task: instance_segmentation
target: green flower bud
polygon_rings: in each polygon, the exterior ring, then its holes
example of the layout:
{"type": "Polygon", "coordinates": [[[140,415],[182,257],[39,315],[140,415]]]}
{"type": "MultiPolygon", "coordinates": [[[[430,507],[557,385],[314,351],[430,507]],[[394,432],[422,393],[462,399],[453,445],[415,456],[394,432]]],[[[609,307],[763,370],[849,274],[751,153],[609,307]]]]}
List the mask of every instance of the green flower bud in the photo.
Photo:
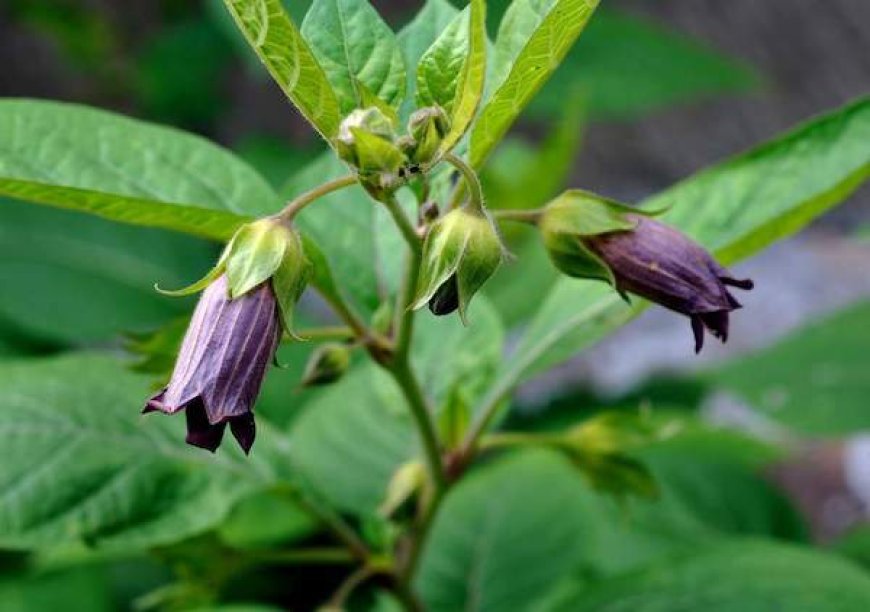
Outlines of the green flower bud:
{"type": "Polygon", "coordinates": [[[497,230],[487,212],[461,208],[450,212],[432,225],[423,246],[423,260],[413,308],[419,308],[428,303],[430,310],[437,315],[446,315],[458,309],[462,322],[467,323],[467,307],[472,297],[495,271],[504,258],[506,253],[497,230]]]}
{"type": "Polygon", "coordinates": [[[303,373],[301,385],[307,387],[328,385],[340,379],[350,367],[350,349],[346,344],[328,343],[317,347],[310,358],[303,373]]]}
{"type": "Polygon", "coordinates": [[[342,159],[355,167],[363,174],[382,172],[396,173],[406,161],[406,156],[395,142],[396,137],[392,121],[379,109],[375,107],[353,110],[341,123],[338,135],[333,142],[337,152],[342,159]]]}
{"type": "Polygon", "coordinates": [[[304,254],[300,234],[277,218],[268,217],[241,226],[227,245],[216,265],[200,280],[185,288],[175,291],[160,291],[169,295],[189,295],[203,290],[222,275],[226,274],[228,295],[229,299],[238,299],[269,280],[279,306],[285,331],[292,334],[292,312],[311,275],[311,265],[304,254]]]}
{"type": "Polygon", "coordinates": [[[379,514],[384,517],[388,517],[394,514],[405,504],[424,490],[427,483],[426,467],[418,460],[411,460],[401,465],[393,474],[387,488],[386,496],[379,508],[379,514]]]}
{"type": "Polygon", "coordinates": [[[438,152],[443,139],[450,130],[450,122],[445,112],[441,107],[437,105],[420,109],[411,114],[407,127],[408,133],[414,140],[416,144],[411,159],[417,163],[429,163],[438,152]]]}

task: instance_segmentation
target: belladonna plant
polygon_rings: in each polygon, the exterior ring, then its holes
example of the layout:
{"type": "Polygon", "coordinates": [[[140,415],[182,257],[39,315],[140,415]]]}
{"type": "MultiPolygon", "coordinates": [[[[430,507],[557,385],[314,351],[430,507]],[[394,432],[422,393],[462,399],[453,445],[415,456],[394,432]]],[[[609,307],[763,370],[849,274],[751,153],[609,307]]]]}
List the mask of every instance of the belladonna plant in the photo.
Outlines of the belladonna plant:
{"type": "MultiPolygon", "coordinates": [[[[306,565],[290,590],[304,584],[306,602],[281,601],[301,610],[315,605],[319,584],[341,584],[323,609],[361,609],[377,595],[377,609],[393,608],[393,597],[408,611],[468,608],[468,575],[477,573],[473,603],[512,610],[535,609],[580,549],[609,514],[587,488],[575,496],[575,469],[586,485],[621,494],[655,494],[655,480],[631,449],[662,440],[664,414],[645,421],[628,411],[592,418],[578,413],[579,427],[496,431],[518,385],[603,336],[635,313],[613,296],[645,298],[689,318],[699,351],[708,332],[725,341],[739,293],[752,282],[736,278],[678,228],[690,228],[701,243],[744,255],[788,234],[846,196],[866,177],[870,102],[859,101],[677,187],[665,197],[675,208],[673,217],[573,189],[544,204],[543,191],[562,179],[554,173],[564,142],[535,156],[506,155],[510,172],[492,172],[486,199],[478,175],[526,104],[560,62],[595,10],[596,0],[510,3],[494,42],[486,35],[486,2],[473,0],[461,11],[445,0],[432,1],[399,41],[365,0],[314,0],[300,32],[279,0],[227,0],[223,3],[281,88],[332,149],[297,172],[290,184],[313,183],[282,208],[279,194],[241,160],[199,138],[76,106],[0,100],[0,125],[10,136],[0,149],[0,193],[228,243],[213,270],[179,294],[202,292],[171,373],[162,372],[164,387],[148,399],[147,382],[129,373],[130,384],[94,377],[112,399],[129,387],[129,404],[113,404],[137,426],[122,429],[119,440],[141,434],[144,443],[89,453],[70,463],[71,478],[8,478],[20,503],[0,504],[0,536],[14,548],[35,541],[79,547],[108,540],[120,551],[150,538],[189,575],[203,573],[193,588],[161,588],[165,596],[215,585],[208,601],[187,605],[147,598],[168,608],[203,608],[218,603],[224,578],[241,584],[265,565],[306,565]],[[286,429],[274,423],[253,449],[257,397],[280,342],[308,341],[308,363],[301,382],[312,396],[286,429]],[[292,504],[291,524],[298,511],[313,515],[302,533],[287,534],[285,519],[249,530],[259,544],[238,549],[230,542],[269,509],[273,495],[292,504]],[[220,453],[193,457],[156,434],[158,416],[135,420],[143,403],[148,412],[186,413],[188,443],[220,453]],[[528,222],[563,277],[542,293],[550,262],[533,258],[513,264],[504,243],[510,241],[521,258],[530,252],[505,223],[528,222]],[[294,326],[294,310],[306,287],[320,295],[305,320],[335,316],[318,327],[294,326]],[[227,429],[255,462],[217,449],[227,429]],[[509,562],[480,564],[480,543],[511,557],[509,562]],[[501,575],[498,568],[533,567],[521,576],[501,575]],[[487,460],[507,448],[513,456],[504,462],[487,460]],[[551,452],[513,452],[531,445],[551,452]],[[560,471],[538,472],[542,461],[560,471]],[[159,445],[160,457],[141,451],[159,445]],[[506,335],[514,350],[502,351],[506,335]]],[[[42,412],[77,399],[39,381],[52,399],[11,413],[4,459],[13,464],[31,434],[40,436],[38,465],[12,464],[12,475],[41,474],[61,456],[42,436],[69,436],[69,427],[53,427],[42,412]],[[39,427],[19,423],[26,413],[37,414],[39,427]]],[[[270,394],[269,412],[294,408],[297,394],[270,394]]],[[[78,435],[70,453],[105,435],[78,435]]],[[[91,417],[78,405],[64,424],[91,417]]],[[[596,598],[563,609],[596,607],[596,598]]],[[[78,393],[96,404],[99,393],[78,393]]]]}

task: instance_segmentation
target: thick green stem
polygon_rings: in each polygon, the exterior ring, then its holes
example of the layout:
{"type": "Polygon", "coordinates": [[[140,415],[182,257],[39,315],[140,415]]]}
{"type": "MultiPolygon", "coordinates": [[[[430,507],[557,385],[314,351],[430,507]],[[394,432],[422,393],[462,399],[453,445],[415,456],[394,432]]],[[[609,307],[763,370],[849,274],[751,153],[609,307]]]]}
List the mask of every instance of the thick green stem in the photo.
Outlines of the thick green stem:
{"type": "Polygon", "coordinates": [[[472,167],[459,157],[452,153],[446,153],[442,159],[454,166],[463,176],[464,182],[469,192],[470,198],[470,204],[474,210],[482,212],[484,208],[484,201],[482,189],[478,176],[472,167]]]}
{"type": "Polygon", "coordinates": [[[321,197],[339,189],[358,183],[358,179],[356,175],[349,175],[329,181],[313,189],[298,196],[288,203],[276,216],[285,221],[291,221],[298,212],[321,197]]]}
{"type": "Polygon", "coordinates": [[[413,253],[419,253],[422,249],[422,245],[420,237],[417,233],[412,223],[402,209],[399,203],[394,196],[389,196],[382,201],[387,208],[406,242],[413,253]]]}

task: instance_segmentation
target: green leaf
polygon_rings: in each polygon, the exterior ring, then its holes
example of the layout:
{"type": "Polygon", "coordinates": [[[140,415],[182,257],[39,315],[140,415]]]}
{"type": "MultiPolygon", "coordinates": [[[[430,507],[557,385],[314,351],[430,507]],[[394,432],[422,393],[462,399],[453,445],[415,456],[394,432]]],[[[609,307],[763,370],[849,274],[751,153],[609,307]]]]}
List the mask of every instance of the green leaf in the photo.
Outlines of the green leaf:
{"type": "Polygon", "coordinates": [[[492,94],[481,111],[471,134],[470,159],[473,166],[480,167],[494,147],[499,142],[526,105],[558,66],[586,25],[598,4],[598,0],[515,0],[503,18],[496,41],[493,63],[493,81],[490,87],[492,94]]]}
{"type": "Polygon", "coordinates": [[[277,461],[261,421],[257,456],[249,461],[235,448],[226,448],[214,455],[184,445],[184,416],[172,418],[161,415],[140,416],[142,403],[150,393],[150,379],[128,372],[118,360],[96,355],[72,355],[41,361],[5,362],[0,367],[0,427],[4,438],[0,458],[4,466],[0,479],[0,546],[15,549],[48,549],[61,546],[89,546],[126,552],[171,543],[207,530],[222,521],[237,500],[273,482],[277,461]]]}
{"type": "Polygon", "coordinates": [[[228,238],[238,225],[250,217],[268,214],[278,209],[281,203],[276,194],[258,174],[231,153],[199,137],[98,110],[70,104],[29,100],[0,100],[0,134],[5,145],[0,152],[0,194],[36,203],[86,212],[115,221],[175,230],[220,240],[228,238]]]}
{"type": "MultiPolygon", "coordinates": [[[[391,378],[377,366],[367,364],[352,370],[308,404],[291,429],[290,438],[293,461],[300,474],[328,499],[343,510],[361,513],[374,513],[383,499],[389,481],[398,466],[413,458],[418,449],[417,435],[403,397],[391,378]]],[[[463,327],[457,318],[418,317],[414,344],[413,363],[434,406],[443,406],[452,389],[461,388],[464,395],[471,399],[477,398],[489,382],[501,358],[503,335],[499,320],[491,306],[478,297],[471,310],[472,327],[463,327]]]]}
{"type": "Polygon", "coordinates": [[[870,342],[870,303],[865,302],[847,309],[797,331],[771,347],[741,358],[704,376],[714,384],[735,392],[743,397],[755,408],[774,420],[799,432],[815,436],[831,436],[849,434],[870,429],[870,415],[867,410],[867,400],[870,384],[866,373],[870,370],[870,356],[866,350],[870,342]]]}
{"type": "Polygon", "coordinates": [[[855,566],[836,557],[812,550],[761,541],[748,540],[724,543],[691,555],[661,562],[641,571],[591,585],[580,581],[566,588],[554,602],[539,609],[578,612],[607,610],[611,612],[660,612],[678,610],[704,610],[710,612],[769,612],[775,610],[788,610],[792,612],[856,612],[865,609],[870,597],[870,577],[855,566]]]}
{"type": "Polygon", "coordinates": [[[271,547],[299,540],[316,532],[319,526],[312,517],[292,501],[274,492],[262,492],[244,499],[233,508],[226,521],[219,526],[217,532],[222,543],[237,549],[253,549],[271,547]]]}
{"type": "Polygon", "coordinates": [[[406,72],[403,57],[393,32],[366,0],[315,0],[301,25],[302,34],[311,46],[338,98],[341,113],[345,115],[356,108],[363,107],[362,97],[357,87],[358,81],[380,98],[396,108],[400,105],[405,93],[406,72]]]}
{"type": "Polygon", "coordinates": [[[420,59],[417,72],[417,100],[419,106],[441,105],[451,119],[451,129],[442,141],[441,150],[449,151],[464,135],[474,116],[483,91],[486,63],[486,53],[487,39],[485,27],[485,3],[481,0],[474,0],[465,10],[456,16],[420,59]]]}
{"type": "Polygon", "coordinates": [[[66,344],[103,342],[123,331],[148,330],[184,313],[191,305],[191,301],[167,299],[154,291],[154,282],[180,287],[212,264],[216,254],[212,246],[199,240],[151,229],[117,225],[95,217],[34,206],[0,198],[0,284],[2,291],[0,302],[0,338],[18,338],[19,343],[66,344]]]}
{"type": "Polygon", "coordinates": [[[594,119],[625,120],[644,115],[658,109],[714,96],[721,93],[742,92],[755,88],[760,80],[749,67],[702,44],[649,21],[603,7],[596,14],[582,37],[570,51],[553,75],[527,108],[529,116],[545,119],[561,111],[572,94],[579,94],[587,111],[594,119]]]}
{"type": "Polygon", "coordinates": [[[341,117],[339,102],[325,71],[318,62],[305,40],[287,14],[280,0],[225,0],[225,4],[249,43],[276,82],[302,114],[327,140],[337,133],[341,117]]]}
{"type": "Polygon", "coordinates": [[[447,497],[436,516],[422,556],[415,584],[427,609],[433,612],[468,610],[491,612],[506,610],[529,610],[534,602],[546,593],[557,578],[572,570],[597,544],[600,506],[567,462],[550,453],[528,452],[511,456],[494,464],[487,465],[465,477],[447,497]]]}
{"type": "MultiPolygon", "coordinates": [[[[408,68],[417,66],[424,53],[435,41],[454,19],[459,12],[448,0],[428,0],[416,15],[399,33],[397,39],[403,54],[405,64],[408,68]]],[[[402,110],[402,116],[407,117],[413,109],[413,103],[416,98],[416,73],[412,70],[408,70],[406,90],[407,94],[402,110]]]]}
{"type": "MultiPolygon", "coordinates": [[[[690,178],[642,204],[647,209],[671,208],[664,218],[713,251],[717,258],[727,264],[758,251],[774,241],[796,232],[814,218],[849,196],[870,174],[870,101],[864,99],[811,121],[792,132],[690,178]]],[[[514,384],[563,360],[602,337],[637,314],[643,306],[628,307],[606,284],[560,279],[546,297],[540,309],[527,328],[493,391],[493,396],[507,392],[514,384]]]]}
{"type": "Polygon", "coordinates": [[[77,612],[109,612],[116,608],[113,601],[113,594],[105,570],[97,566],[82,566],[60,571],[53,571],[15,575],[10,572],[4,572],[4,576],[0,579],[0,608],[5,612],[51,612],[69,607],[73,601],[77,612]]]}

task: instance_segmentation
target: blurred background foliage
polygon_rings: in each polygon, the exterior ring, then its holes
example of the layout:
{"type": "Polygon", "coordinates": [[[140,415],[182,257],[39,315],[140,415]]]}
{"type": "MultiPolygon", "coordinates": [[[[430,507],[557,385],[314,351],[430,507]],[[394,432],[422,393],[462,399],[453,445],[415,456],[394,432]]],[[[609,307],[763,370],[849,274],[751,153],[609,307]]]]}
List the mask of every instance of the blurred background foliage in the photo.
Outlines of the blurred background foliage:
{"type": "MultiPolygon", "coordinates": [[[[588,460],[541,451],[510,455],[474,472],[451,496],[434,528],[436,547],[425,555],[418,587],[445,610],[463,605],[438,594],[464,592],[452,584],[471,569],[443,570],[467,556],[461,526],[485,524],[492,535],[479,561],[480,610],[524,609],[540,596],[542,583],[563,576],[553,605],[577,611],[579,601],[612,603],[620,573],[633,572],[637,591],[662,589],[654,568],[695,553],[701,561],[678,566],[675,584],[699,584],[744,553],[729,550],[725,538],[747,538],[753,559],[774,559],[774,575],[807,577],[807,592],[820,588],[810,552],[795,552],[786,542],[818,542],[868,568],[870,548],[865,522],[870,508],[870,453],[868,449],[870,373],[870,222],[866,189],[805,233],[741,267],[759,287],[736,318],[732,344],[690,362],[686,327],[660,312],[649,312],[595,349],[524,386],[506,423],[513,431],[534,432],[563,429],[606,411],[633,416],[652,413],[655,431],[668,430],[668,437],[635,444],[586,471],[636,483],[652,477],[661,493],[659,500],[613,500],[576,475],[569,462],[588,460]],[[519,515],[507,510],[531,499],[534,507],[519,515]],[[524,581],[486,580],[503,575],[524,575],[524,581]],[[520,543],[523,554],[502,554],[520,543]]],[[[866,92],[870,79],[866,35],[855,25],[870,19],[862,0],[702,2],[615,0],[603,8],[482,176],[490,202],[501,208],[536,207],[570,183],[633,201],[795,122],[866,92]]],[[[285,194],[305,184],[318,169],[299,170],[325,149],[272,85],[217,0],[2,0],[0,15],[0,95],[58,99],[95,105],[196,132],[233,148],[285,194]]],[[[193,239],[3,200],[0,217],[0,359],[59,354],[70,348],[105,348],[143,355],[136,367],[149,376],[166,370],[191,303],[159,297],[151,285],[181,286],[208,267],[217,246],[193,239]]],[[[48,611],[76,602],[76,610],[210,606],[214,599],[308,609],[328,596],[344,576],[340,568],[307,566],[303,571],[281,559],[239,554],[300,542],[316,546],[325,540],[318,527],[280,494],[264,493],[235,504],[225,525],[208,534],[160,549],[148,557],[116,551],[95,557],[80,550],[47,550],[45,554],[0,553],[0,610],[48,611]]],[[[290,367],[271,376],[257,410],[289,434],[293,462],[330,483],[323,494],[345,511],[374,510],[396,458],[403,457],[409,424],[401,416],[376,413],[390,398],[374,397],[367,373],[343,385],[341,394],[296,388],[310,345],[284,346],[278,360],[290,367]],[[346,406],[350,388],[359,405],[346,406]]],[[[507,343],[556,277],[537,241],[522,229],[507,234],[518,260],[487,287],[493,313],[476,312],[474,344],[457,347],[436,337],[431,350],[445,351],[442,363],[501,352],[504,322],[507,343]]],[[[413,15],[417,2],[373,2],[397,30],[413,15]]],[[[388,527],[374,519],[362,526],[374,541],[389,541],[388,527]]],[[[378,593],[363,593],[359,609],[392,609],[378,593]]],[[[443,372],[425,373],[439,399],[449,396],[443,372]]],[[[488,2],[491,34],[508,2],[488,2]]],[[[284,2],[299,23],[309,2],[284,2]]],[[[133,376],[95,364],[94,377],[133,376]]],[[[858,571],[827,558],[826,573],[858,571]]],[[[128,384],[148,386],[143,375],[128,384]]],[[[749,560],[738,571],[756,571],[749,560]]]]}

